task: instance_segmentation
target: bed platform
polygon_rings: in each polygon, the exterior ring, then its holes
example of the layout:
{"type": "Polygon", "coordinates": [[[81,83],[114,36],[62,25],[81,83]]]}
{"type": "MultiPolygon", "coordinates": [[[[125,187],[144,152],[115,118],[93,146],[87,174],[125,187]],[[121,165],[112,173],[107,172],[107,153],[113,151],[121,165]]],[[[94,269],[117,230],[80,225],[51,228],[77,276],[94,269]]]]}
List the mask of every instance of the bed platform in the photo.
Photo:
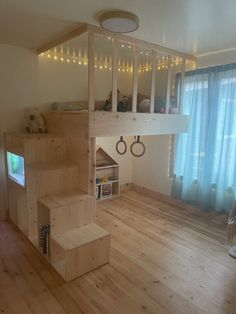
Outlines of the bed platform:
{"type": "MultiPolygon", "coordinates": [[[[183,87],[185,71],[196,67],[195,57],[157,45],[123,35],[109,32],[88,24],[83,24],[77,29],[60,38],[58,38],[37,50],[40,57],[56,60],[60,60],[87,68],[87,74],[85,78],[87,82],[87,99],[83,99],[81,109],[87,109],[88,113],[82,113],[85,119],[89,120],[89,137],[132,135],[144,135],[175,134],[187,131],[188,118],[180,113],[179,109],[183,100],[183,87]],[[106,95],[110,94],[108,111],[104,111],[105,105],[105,94],[104,102],[96,100],[101,98],[101,92],[98,87],[102,85],[108,89],[106,95]],[[128,102],[125,108],[119,106],[124,99],[128,102]],[[123,97],[119,96],[121,91],[123,97]]],[[[68,110],[72,106],[68,104],[68,110]]]]}
{"type": "Polygon", "coordinates": [[[89,135],[92,137],[122,136],[141,135],[173,134],[181,133],[187,131],[188,123],[188,116],[184,115],[170,114],[154,114],[146,113],[118,112],[120,113],[96,111],[89,114],[89,135]]]}

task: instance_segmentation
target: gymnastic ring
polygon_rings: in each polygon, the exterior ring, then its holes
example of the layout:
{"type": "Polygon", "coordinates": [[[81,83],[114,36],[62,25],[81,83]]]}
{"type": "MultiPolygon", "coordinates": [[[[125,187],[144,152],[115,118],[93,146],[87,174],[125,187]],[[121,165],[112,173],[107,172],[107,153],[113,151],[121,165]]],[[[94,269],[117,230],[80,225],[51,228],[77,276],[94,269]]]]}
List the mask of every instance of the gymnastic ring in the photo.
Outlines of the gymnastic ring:
{"type": "Polygon", "coordinates": [[[125,141],[124,141],[122,136],[121,136],[119,141],[117,142],[116,146],[116,150],[118,154],[123,155],[126,153],[127,149],[127,145],[125,141]],[[120,151],[119,148],[120,143],[123,143],[124,145],[124,151],[120,151]]]}
{"type": "Polygon", "coordinates": [[[144,155],[146,150],[144,143],[140,141],[140,136],[137,136],[137,141],[135,138],[135,141],[131,144],[130,149],[131,154],[136,157],[140,157],[144,155]],[[143,150],[141,153],[142,154],[138,154],[134,153],[133,148],[135,144],[140,144],[142,146],[143,150]]]}

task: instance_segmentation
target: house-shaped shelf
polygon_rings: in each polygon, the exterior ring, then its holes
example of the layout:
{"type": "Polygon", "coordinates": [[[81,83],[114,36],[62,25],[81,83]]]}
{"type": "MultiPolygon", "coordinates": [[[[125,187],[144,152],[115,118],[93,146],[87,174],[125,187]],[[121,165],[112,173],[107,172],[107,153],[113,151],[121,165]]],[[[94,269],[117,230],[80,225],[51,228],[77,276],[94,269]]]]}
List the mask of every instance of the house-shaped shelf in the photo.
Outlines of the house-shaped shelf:
{"type": "Polygon", "coordinates": [[[96,199],[98,200],[102,200],[111,198],[119,195],[119,164],[101,147],[97,146],[96,149],[96,199]]]}

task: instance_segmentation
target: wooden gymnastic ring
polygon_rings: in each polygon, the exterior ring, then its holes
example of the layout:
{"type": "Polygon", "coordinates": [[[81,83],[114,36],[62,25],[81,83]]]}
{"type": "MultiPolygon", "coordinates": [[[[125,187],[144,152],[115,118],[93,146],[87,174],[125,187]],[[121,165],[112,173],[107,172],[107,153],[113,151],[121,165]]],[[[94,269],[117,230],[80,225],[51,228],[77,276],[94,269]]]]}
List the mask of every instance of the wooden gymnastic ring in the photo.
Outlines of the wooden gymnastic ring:
{"type": "Polygon", "coordinates": [[[137,136],[137,141],[135,138],[135,141],[131,144],[130,149],[131,154],[136,157],[140,157],[144,155],[146,150],[144,143],[140,141],[140,136],[137,136]],[[140,144],[142,146],[143,150],[141,153],[142,154],[138,154],[134,153],[133,148],[135,144],[140,144]]]}
{"type": "Polygon", "coordinates": [[[116,144],[116,150],[118,154],[123,155],[126,153],[127,149],[127,145],[125,141],[124,141],[122,136],[121,135],[120,139],[116,144]],[[124,150],[122,153],[119,149],[120,142],[121,143],[125,144],[124,145],[124,150]]]}

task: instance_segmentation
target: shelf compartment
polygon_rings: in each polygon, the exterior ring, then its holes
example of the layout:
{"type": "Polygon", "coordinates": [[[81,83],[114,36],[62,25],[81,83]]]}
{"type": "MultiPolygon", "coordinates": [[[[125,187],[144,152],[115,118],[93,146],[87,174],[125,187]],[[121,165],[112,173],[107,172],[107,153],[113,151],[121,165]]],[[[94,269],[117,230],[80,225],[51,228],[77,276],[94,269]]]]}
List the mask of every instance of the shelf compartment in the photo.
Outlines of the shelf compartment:
{"type": "Polygon", "coordinates": [[[83,227],[74,229],[51,237],[51,262],[53,266],[65,281],[69,281],[109,262],[109,257],[110,237],[109,233],[102,228],[95,224],[92,223],[83,227]]]}

